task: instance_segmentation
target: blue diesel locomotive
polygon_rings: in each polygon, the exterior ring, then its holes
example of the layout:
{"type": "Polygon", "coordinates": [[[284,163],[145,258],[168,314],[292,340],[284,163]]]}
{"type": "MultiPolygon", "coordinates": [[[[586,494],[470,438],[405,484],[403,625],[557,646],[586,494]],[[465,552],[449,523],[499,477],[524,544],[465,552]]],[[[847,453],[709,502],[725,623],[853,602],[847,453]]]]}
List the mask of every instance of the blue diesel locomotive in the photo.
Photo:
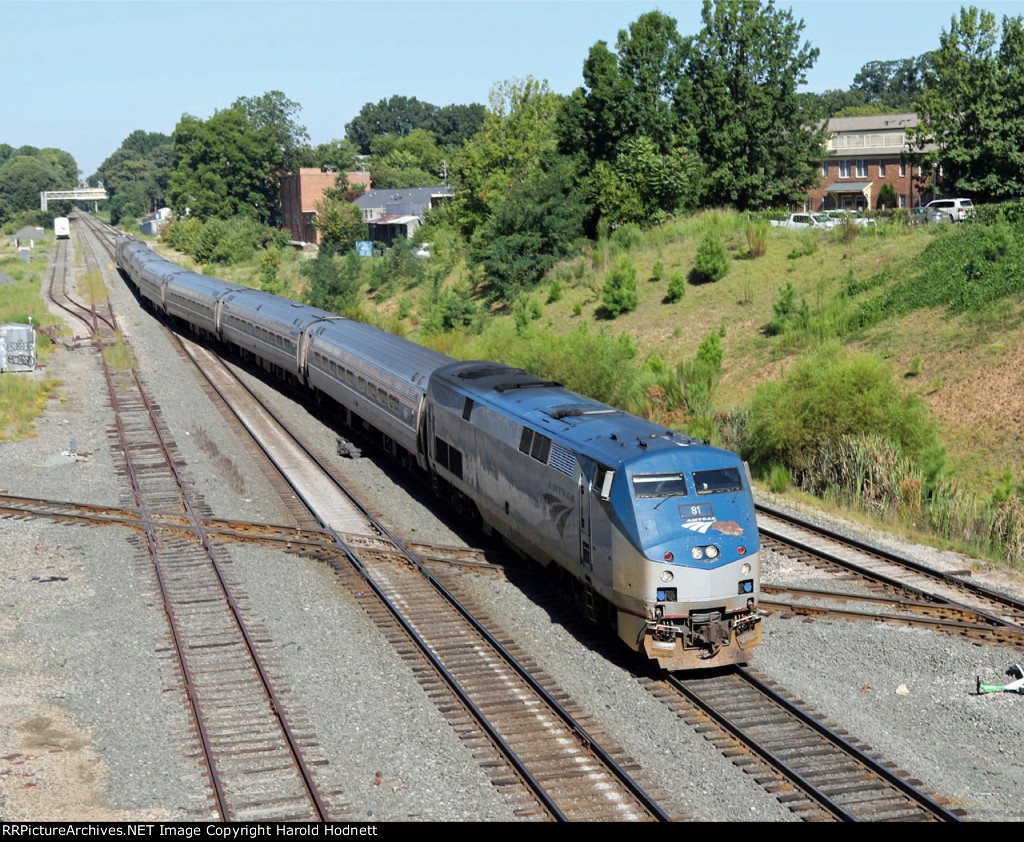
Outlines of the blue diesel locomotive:
{"type": "Polygon", "coordinates": [[[516,549],[544,564],[555,563],[573,578],[589,617],[612,620],[622,640],[670,670],[706,668],[749,661],[762,636],[758,609],[760,544],[747,471],[737,455],[594,401],[524,371],[489,362],[461,362],[375,328],[309,306],[185,270],[151,251],[144,243],[122,237],[116,247],[117,263],[153,308],[233,347],[273,372],[336,402],[350,425],[361,422],[376,431],[386,449],[429,474],[435,486],[516,549]]]}

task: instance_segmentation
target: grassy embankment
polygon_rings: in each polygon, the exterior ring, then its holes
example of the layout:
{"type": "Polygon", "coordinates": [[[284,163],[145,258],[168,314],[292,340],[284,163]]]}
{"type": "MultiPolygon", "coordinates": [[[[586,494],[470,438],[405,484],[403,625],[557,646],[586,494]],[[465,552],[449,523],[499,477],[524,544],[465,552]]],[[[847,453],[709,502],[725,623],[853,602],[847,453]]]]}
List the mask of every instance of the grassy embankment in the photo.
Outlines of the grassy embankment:
{"type": "MultiPolygon", "coordinates": [[[[677,363],[690,361],[712,334],[723,355],[706,402],[718,419],[743,411],[760,384],[782,379],[828,339],[839,342],[845,354],[865,352],[883,361],[904,391],[922,400],[937,424],[939,440],[946,450],[943,472],[907,480],[907,487],[942,484],[942,533],[952,540],[975,536],[988,553],[1002,551],[984,536],[994,529],[993,495],[1013,491],[1022,458],[1015,423],[1024,395],[1016,374],[1024,342],[1024,308],[1019,291],[989,301],[981,291],[997,286],[979,261],[998,268],[1020,249],[995,228],[981,258],[973,257],[979,235],[964,226],[910,227],[887,224],[859,231],[761,231],[763,255],[754,257],[757,235],[739,214],[713,211],[644,232],[628,227],[554,268],[530,294],[503,310],[468,301],[467,328],[437,331],[439,301],[469,287],[473,276],[453,247],[443,264],[452,268],[439,283],[442,248],[418,276],[389,281],[386,290],[362,290],[365,319],[456,356],[497,359],[557,377],[573,387],[637,412],[651,412],[649,387],[672,377],[677,363]],[[693,271],[698,245],[712,229],[727,247],[729,272],[716,283],[685,283],[685,294],[671,301],[670,288],[693,271]],[[610,319],[601,293],[612,266],[626,258],[637,271],[637,307],[610,319]],[[790,290],[789,316],[779,322],[784,286],[790,290]]],[[[283,294],[301,297],[307,282],[299,270],[305,258],[285,251],[279,255],[276,276],[283,294]]],[[[199,266],[205,272],[258,287],[266,273],[261,254],[254,259],[231,267],[199,266]]],[[[914,524],[929,517],[898,502],[888,510],[874,503],[873,511],[914,524]]],[[[884,467],[887,453],[867,454],[884,467]]]]}

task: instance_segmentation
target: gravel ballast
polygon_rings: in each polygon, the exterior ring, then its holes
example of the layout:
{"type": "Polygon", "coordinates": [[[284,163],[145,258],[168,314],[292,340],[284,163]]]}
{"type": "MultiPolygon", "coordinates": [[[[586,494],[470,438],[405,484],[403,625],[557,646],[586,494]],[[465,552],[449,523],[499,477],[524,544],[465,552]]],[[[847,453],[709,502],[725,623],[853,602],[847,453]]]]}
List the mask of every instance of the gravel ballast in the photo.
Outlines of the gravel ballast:
{"type": "MultiPolygon", "coordinates": [[[[0,519],[0,814],[5,820],[74,819],[210,819],[211,813],[202,778],[187,755],[186,724],[180,693],[168,692],[168,668],[158,651],[167,631],[136,539],[121,529],[66,526],[38,519],[0,519]]],[[[345,792],[353,818],[386,821],[513,821],[512,810],[410,672],[324,562],[234,544],[227,550],[231,570],[272,639],[281,672],[331,764],[322,779],[345,792]]],[[[769,617],[754,666],[937,794],[966,809],[970,818],[989,821],[1018,819],[1024,782],[1024,697],[1007,694],[973,696],[975,675],[996,684],[1019,654],[900,627],[769,617]]],[[[660,702],[617,659],[607,657],[548,606],[512,582],[492,575],[463,574],[460,587],[488,605],[504,631],[586,710],[688,817],[708,821],[791,821],[798,818],[660,702]]],[[[143,312],[118,277],[109,275],[114,303],[147,385],[187,466],[186,476],[217,517],[286,524],[291,518],[261,469],[148,314],[143,312]]],[[[25,496],[124,506],[106,432],[111,423],[95,352],[89,347],[56,353],[48,362],[48,373],[63,382],[37,423],[37,437],[0,446],[0,491],[25,496]]],[[[399,536],[443,545],[463,541],[455,514],[438,519],[418,495],[405,493],[395,466],[334,456],[334,433],[285,396],[273,400],[399,536]]],[[[808,576],[765,551],[764,581],[808,576]]]]}

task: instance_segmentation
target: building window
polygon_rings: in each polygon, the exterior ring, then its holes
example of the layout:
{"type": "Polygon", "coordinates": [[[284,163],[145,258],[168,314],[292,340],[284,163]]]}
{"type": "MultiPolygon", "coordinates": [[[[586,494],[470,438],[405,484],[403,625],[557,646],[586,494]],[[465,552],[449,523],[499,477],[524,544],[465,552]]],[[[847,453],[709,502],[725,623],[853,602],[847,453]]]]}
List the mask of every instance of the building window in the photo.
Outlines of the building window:
{"type": "Polygon", "coordinates": [[[829,172],[829,165],[827,161],[823,161],[821,167],[821,174],[823,178],[828,178],[829,172]]]}
{"type": "Polygon", "coordinates": [[[856,174],[858,178],[866,178],[868,169],[867,166],[867,162],[864,160],[856,160],[856,174]]]}
{"type": "Polygon", "coordinates": [[[880,159],[878,163],[879,175],[880,178],[886,178],[886,162],[880,159]]]}
{"type": "Polygon", "coordinates": [[[905,193],[900,193],[898,196],[898,206],[901,208],[905,208],[907,205],[907,197],[905,193]]]}
{"type": "Polygon", "coordinates": [[[906,164],[905,160],[901,160],[899,166],[899,178],[905,178],[907,173],[906,172],[906,164]]]}
{"type": "Polygon", "coordinates": [[[839,160],[839,178],[850,178],[850,164],[849,160],[839,160]]]}

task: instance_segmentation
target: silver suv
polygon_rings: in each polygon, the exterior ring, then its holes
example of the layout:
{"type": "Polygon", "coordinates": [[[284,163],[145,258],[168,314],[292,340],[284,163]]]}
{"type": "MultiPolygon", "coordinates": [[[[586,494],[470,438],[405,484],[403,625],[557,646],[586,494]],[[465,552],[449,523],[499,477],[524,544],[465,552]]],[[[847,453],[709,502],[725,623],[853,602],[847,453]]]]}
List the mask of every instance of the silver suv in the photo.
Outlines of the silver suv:
{"type": "Polygon", "coordinates": [[[930,223],[945,222],[961,222],[975,212],[972,200],[963,198],[953,198],[951,199],[938,199],[928,203],[925,207],[925,220],[930,223]]]}

